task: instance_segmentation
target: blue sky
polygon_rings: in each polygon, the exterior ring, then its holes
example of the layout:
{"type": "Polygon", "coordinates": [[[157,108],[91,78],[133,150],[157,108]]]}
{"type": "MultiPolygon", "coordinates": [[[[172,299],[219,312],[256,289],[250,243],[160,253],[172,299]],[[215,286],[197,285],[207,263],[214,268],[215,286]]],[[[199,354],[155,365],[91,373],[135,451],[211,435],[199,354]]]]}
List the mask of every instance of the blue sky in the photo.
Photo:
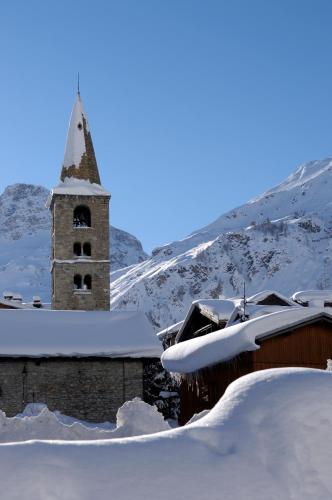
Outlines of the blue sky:
{"type": "Polygon", "coordinates": [[[13,1],[1,4],[0,30],[1,70],[0,87],[1,189],[14,182],[35,183],[50,187],[58,182],[70,112],[75,96],[77,71],[81,73],[81,92],[89,120],[103,184],[112,192],[111,223],[138,236],[147,250],[186,235],[212,221],[223,213],[282,180],[304,161],[332,156],[332,2],[323,0],[204,0],[95,0],[13,1]]]}

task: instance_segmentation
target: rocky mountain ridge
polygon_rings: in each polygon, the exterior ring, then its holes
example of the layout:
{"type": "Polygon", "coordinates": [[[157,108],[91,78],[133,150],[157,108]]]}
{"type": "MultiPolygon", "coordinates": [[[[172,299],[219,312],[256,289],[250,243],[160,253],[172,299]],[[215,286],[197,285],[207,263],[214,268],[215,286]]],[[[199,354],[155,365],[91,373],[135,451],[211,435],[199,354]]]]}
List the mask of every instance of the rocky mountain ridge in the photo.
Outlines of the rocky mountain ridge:
{"type": "Polygon", "coordinates": [[[272,288],[289,295],[300,289],[322,289],[331,288],[332,266],[332,158],[326,160],[309,162],[302,165],[282,183],[239,207],[223,215],[211,224],[191,234],[184,239],[155,249],[150,258],[119,273],[113,281],[111,292],[113,309],[143,309],[157,330],[183,319],[192,301],[199,298],[229,297],[242,294],[244,281],[249,294],[272,288]]]}

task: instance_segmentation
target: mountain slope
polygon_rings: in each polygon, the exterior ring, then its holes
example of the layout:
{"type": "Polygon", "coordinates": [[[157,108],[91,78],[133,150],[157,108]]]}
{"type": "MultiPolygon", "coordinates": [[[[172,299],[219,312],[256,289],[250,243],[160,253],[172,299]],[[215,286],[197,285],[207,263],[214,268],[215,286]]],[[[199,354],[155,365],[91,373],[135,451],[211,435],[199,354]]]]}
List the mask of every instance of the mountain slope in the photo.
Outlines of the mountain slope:
{"type": "Polygon", "coordinates": [[[303,288],[332,288],[331,276],[332,200],[332,159],[307,163],[301,166],[281,184],[220,217],[211,224],[193,233],[186,238],[154,250],[150,259],[132,267],[115,279],[112,285],[112,307],[123,309],[143,309],[157,329],[165,327],[182,319],[193,299],[215,297],[220,295],[231,296],[242,293],[244,281],[249,294],[268,288],[275,288],[286,295],[303,288]]]}
{"type": "MultiPolygon", "coordinates": [[[[43,187],[25,184],[16,184],[7,187],[0,197],[0,294],[6,289],[21,293],[26,300],[31,300],[33,294],[40,295],[44,301],[50,301],[50,226],[51,222],[49,210],[44,207],[50,191],[43,187]]],[[[110,235],[111,245],[111,269],[114,270],[140,262],[147,258],[140,242],[132,235],[115,227],[111,227],[110,235]]]]}

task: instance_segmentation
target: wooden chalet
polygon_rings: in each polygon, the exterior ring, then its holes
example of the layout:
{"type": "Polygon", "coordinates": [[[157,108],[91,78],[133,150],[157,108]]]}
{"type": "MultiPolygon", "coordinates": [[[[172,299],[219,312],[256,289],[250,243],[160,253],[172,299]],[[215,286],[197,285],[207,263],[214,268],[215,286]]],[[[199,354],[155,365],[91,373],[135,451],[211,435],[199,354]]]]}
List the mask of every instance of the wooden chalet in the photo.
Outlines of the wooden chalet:
{"type": "Polygon", "coordinates": [[[180,396],[180,423],[184,424],[196,413],[213,407],[224,393],[228,385],[238,378],[251,372],[265,369],[283,367],[304,367],[326,369],[328,360],[332,358],[332,308],[304,307],[298,305],[285,307],[281,305],[278,311],[263,315],[225,328],[200,338],[193,338],[183,343],[181,341],[163,353],[162,360],[163,365],[168,371],[181,373],[180,396]]]}
{"type": "Polygon", "coordinates": [[[210,333],[224,328],[235,322],[249,319],[258,315],[270,313],[285,307],[290,307],[298,305],[292,300],[287,298],[275,291],[264,291],[246,299],[246,306],[244,310],[243,305],[243,298],[219,299],[207,299],[194,301],[184,321],[164,330],[158,334],[159,338],[168,331],[172,332],[172,340],[167,347],[176,343],[203,336],[210,333]],[[179,326],[176,332],[174,327],[179,326]]]}

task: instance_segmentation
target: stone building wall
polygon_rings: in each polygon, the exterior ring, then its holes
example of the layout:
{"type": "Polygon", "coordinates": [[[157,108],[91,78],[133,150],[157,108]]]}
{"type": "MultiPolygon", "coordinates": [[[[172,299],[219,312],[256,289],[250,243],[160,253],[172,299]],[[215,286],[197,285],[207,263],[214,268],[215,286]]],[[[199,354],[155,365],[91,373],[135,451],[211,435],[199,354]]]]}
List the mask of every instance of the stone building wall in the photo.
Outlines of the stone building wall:
{"type": "Polygon", "coordinates": [[[96,422],[115,421],[117,409],[126,401],[136,397],[143,398],[143,360],[100,358],[0,358],[0,408],[9,416],[13,416],[22,411],[27,403],[36,402],[46,403],[51,411],[58,410],[67,415],[81,419],[96,422]]]}
{"type": "Polygon", "coordinates": [[[109,263],[96,263],[84,262],[72,264],[64,264],[54,263],[52,273],[53,275],[52,280],[54,287],[54,293],[52,297],[52,309],[65,310],[65,309],[78,310],[89,310],[93,311],[100,310],[110,310],[110,296],[109,279],[110,267],[109,263]],[[84,276],[88,274],[92,276],[92,291],[78,290],[73,290],[73,281],[75,273],[84,276]]]}
{"type": "Polygon", "coordinates": [[[110,290],[109,275],[110,271],[109,252],[109,196],[94,196],[64,195],[54,194],[51,207],[53,224],[52,235],[52,309],[59,309],[109,310],[110,290]],[[73,227],[73,220],[74,209],[80,205],[87,206],[91,213],[91,227],[73,227]],[[75,274],[85,275],[90,274],[92,278],[92,288],[90,292],[74,291],[73,281],[75,274]],[[74,243],[91,243],[91,257],[76,257],[73,250],[74,243]]]}

